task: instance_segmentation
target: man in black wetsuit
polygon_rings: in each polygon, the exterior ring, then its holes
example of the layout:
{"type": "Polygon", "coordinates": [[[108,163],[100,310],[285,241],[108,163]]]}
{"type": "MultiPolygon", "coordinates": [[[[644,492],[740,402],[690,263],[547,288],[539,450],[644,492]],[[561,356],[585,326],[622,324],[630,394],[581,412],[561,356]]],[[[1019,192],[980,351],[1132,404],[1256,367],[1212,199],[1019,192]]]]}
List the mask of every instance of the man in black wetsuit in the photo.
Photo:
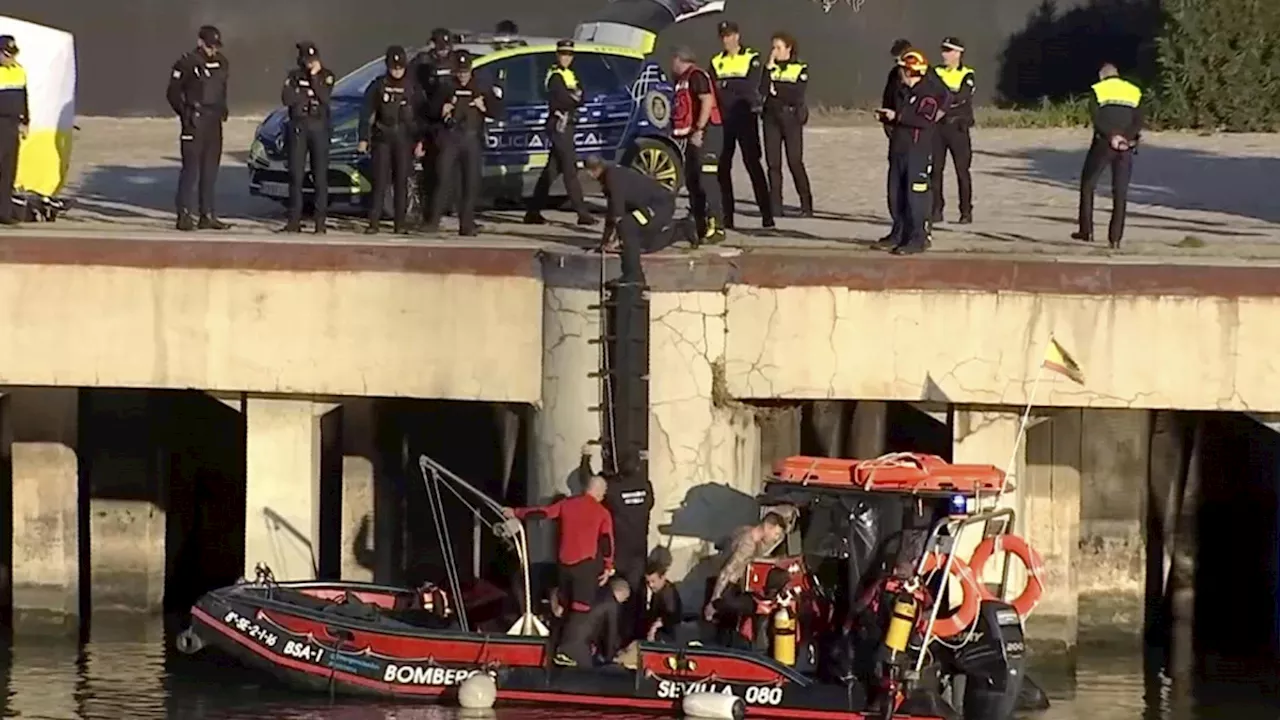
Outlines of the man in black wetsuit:
{"type": "Polygon", "coordinates": [[[621,578],[614,578],[602,591],[588,612],[572,613],[566,625],[554,660],[557,665],[572,667],[593,667],[595,655],[611,661],[621,648],[619,629],[619,618],[622,606],[629,601],[631,593],[629,584],[621,578]],[[591,649],[595,645],[596,653],[591,649]]]}
{"type": "Polygon", "coordinates": [[[645,578],[649,593],[645,617],[645,639],[651,642],[675,643],[675,630],[683,620],[683,607],[681,598],[675,585],[667,578],[670,562],[669,550],[665,554],[655,551],[646,567],[645,578]]]}

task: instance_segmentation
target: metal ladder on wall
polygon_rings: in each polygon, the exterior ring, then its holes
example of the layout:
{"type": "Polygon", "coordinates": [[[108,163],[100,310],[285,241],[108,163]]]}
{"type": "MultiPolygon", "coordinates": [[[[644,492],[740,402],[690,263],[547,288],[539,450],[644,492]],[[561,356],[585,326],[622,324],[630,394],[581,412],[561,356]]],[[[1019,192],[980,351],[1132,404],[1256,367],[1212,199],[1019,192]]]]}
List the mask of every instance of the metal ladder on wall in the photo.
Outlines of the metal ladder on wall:
{"type": "Polygon", "coordinates": [[[609,316],[610,305],[607,278],[608,255],[601,252],[599,266],[598,299],[596,304],[589,307],[598,312],[599,334],[588,342],[598,345],[598,370],[590,375],[598,382],[598,405],[588,408],[599,415],[599,436],[592,442],[602,448],[601,472],[617,472],[617,447],[613,412],[614,408],[613,379],[610,345],[610,341],[616,337],[612,332],[609,316]]]}

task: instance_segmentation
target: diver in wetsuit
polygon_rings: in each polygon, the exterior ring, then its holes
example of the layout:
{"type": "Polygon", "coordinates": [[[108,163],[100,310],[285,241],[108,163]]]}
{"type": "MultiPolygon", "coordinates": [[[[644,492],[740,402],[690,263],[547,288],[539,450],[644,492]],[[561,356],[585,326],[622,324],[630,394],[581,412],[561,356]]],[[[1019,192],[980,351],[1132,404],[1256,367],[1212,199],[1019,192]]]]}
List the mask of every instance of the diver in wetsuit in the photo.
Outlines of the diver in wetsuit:
{"type": "Polygon", "coordinates": [[[631,592],[629,584],[623,578],[614,578],[599,594],[589,611],[572,613],[566,624],[554,661],[558,665],[569,667],[590,667],[594,664],[592,648],[593,644],[598,650],[597,655],[611,661],[621,648],[619,621],[622,607],[628,602],[631,592]]]}

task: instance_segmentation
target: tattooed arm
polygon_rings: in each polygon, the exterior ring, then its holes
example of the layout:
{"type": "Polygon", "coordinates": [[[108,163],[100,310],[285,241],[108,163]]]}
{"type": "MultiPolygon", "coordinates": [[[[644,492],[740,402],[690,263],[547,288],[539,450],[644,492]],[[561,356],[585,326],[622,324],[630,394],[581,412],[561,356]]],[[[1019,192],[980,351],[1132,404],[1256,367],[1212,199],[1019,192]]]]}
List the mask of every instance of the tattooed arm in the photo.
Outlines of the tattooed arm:
{"type": "Polygon", "coordinates": [[[719,599],[730,584],[742,582],[750,562],[754,559],[757,548],[757,544],[753,536],[753,528],[748,526],[737,530],[733,537],[730,555],[717,578],[711,598],[712,603],[719,599]]]}

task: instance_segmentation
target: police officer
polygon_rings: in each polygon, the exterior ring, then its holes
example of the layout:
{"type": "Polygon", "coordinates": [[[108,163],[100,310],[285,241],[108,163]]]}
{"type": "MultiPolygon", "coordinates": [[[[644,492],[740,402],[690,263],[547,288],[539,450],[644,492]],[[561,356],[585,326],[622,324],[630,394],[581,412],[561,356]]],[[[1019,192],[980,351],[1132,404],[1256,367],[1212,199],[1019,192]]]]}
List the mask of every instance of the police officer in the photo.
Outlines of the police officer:
{"type": "Polygon", "coordinates": [[[1115,65],[1107,62],[1099,70],[1099,82],[1093,85],[1093,138],[1082,170],[1079,206],[1079,230],[1071,237],[1088,242],[1093,242],[1093,199],[1095,188],[1103,170],[1111,167],[1113,207],[1108,235],[1109,245],[1112,249],[1118,249],[1123,235],[1126,216],[1128,187],[1131,179],[1133,158],[1138,146],[1143,125],[1143,117],[1141,108],[1142,90],[1134,84],[1121,78],[1115,65]]]}
{"type": "Polygon", "coordinates": [[[330,98],[335,79],[334,73],[323,67],[316,45],[310,42],[297,43],[297,68],[288,72],[282,91],[282,102],[289,112],[288,141],[288,162],[290,178],[289,211],[288,223],[282,230],[289,233],[301,232],[302,188],[309,155],[313,187],[315,234],[325,234],[328,202],[328,179],[330,119],[330,98]]]}
{"type": "Polygon", "coordinates": [[[416,147],[421,152],[416,108],[423,106],[418,85],[408,74],[405,49],[399,46],[390,46],[385,55],[386,72],[370,84],[365,93],[358,127],[360,152],[368,151],[372,140],[372,165],[373,185],[367,234],[378,234],[388,181],[392,183],[394,222],[394,231],[398,234],[406,233],[407,187],[416,147]]]}
{"type": "Polygon", "coordinates": [[[799,198],[802,217],[813,217],[813,202],[811,189],[803,158],[803,130],[808,118],[808,110],[805,98],[808,78],[808,65],[795,58],[796,39],[787,33],[779,32],[773,35],[770,61],[767,68],[769,75],[769,89],[765,99],[764,122],[764,148],[768,171],[771,207],[775,217],[783,213],[782,196],[782,153],[785,145],[787,162],[799,198]]]}
{"type": "Polygon", "coordinates": [[[528,206],[524,222],[528,224],[546,224],[546,219],[540,213],[547,205],[551,182],[563,173],[565,187],[574,210],[578,214],[578,225],[588,226],[596,224],[584,201],[582,188],[577,173],[577,160],[574,138],[576,114],[582,102],[584,89],[571,67],[574,56],[574,44],[572,40],[560,40],[557,44],[556,65],[548,70],[543,84],[549,98],[549,110],[546,127],[550,142],[548,162],[541,172],[528,206]]]}
{"type": "Polygon", "coordinates": [[[973,106],[974,84],[974,70],[963,63],[964,44],[957,38],[949,36],[942,41],[941,52],[944,64],[933,69],[947,89],[949,97],[945,116],[937,128],[931,179],[934,195],[931,217],[933,222],[943,222],[945,205],[944,192],[944,177],[948,151],[953,156],[956,169],[960,208],[960,224],[972,224],[972,184],[970,170],[972,151],[970,131],[974,124],[973,106]]]}
{"type": "Polygon", "coordinates": [[[721,190],[719,179],[719,159],[725,137],[719,108],[710,74],[696,64],[696,57],[692,50],[681,47],[674,52],[671,66],[675,82],[674,105],[672,116],[672,132],[674,137],[685,141],[684,172],[699,243],[715,244],[725,240],[721,190]]]}
{"type": "Polygon", "coordinates": [[[933,151],[935,124],[943,115],[945,98],[935,85],[925,82],[930,68],[923,54],[915,50],[908,50],[902,57],[902,86],[896,108],[877,111],[881,119],[892,123],[890,146],[890,203],[895,205],[894,226],[888,238],[893,241],[893,254],[902,255],[924,252],[928,241],[928,219],[932,201],[930,190],[930,167],[933,151]]]}
{"type": "Polygon", "coordinates": [[[718,25],[723,50],[712,58],[712,72],[716,83],[717,99],[723,117],[725,138],[719,161],[719,176],[723,199],[725,228],[734,228],[734,194],[732,184],[732,162],[736,148],[741,148],[744,164],[751,181],[756,201],[761,213],[763,227],[770,228],[776,226],[769,200],[768,185],[761,163],[760,129],[758,115],[763,109],[762,89],[765,77],[763,64],[758,53],[741,45],[738,24],[725,20],[718,25]]]}
{"type": "Polygon", "coordinates": [[[418,189],[418,197],[422,222],[426,222],[430,203],[438,180],[435,173],[435,168],[438,158],[438,137],[442,129],[441,124],[428,118],[426,103],[435,93],[440,84],[452,81],[453,34],[446,28],[436,27],[430,35],[428,48],[415,55],[408,68],[409,77],[417,84],[417,96],[422,104],[415,109],[422,134],[423,151],[422,166],[418,189]]]}
{"type": "MultiPolygon", "coordinates": [[[[479,234],[474,215],[479,193],[483,159],[485,123],[487,118],[502,117],[502,87],[481,80],[472,74],[472,57],[467,51],[457,50],[452,60],[454,73],[452,82],[439,85],[433,97],[428,103],[428,116],[442,124],[436,171],[437,178],[451,178],[456,172],[460,177],[458,204],[459,233],[465,237],[479,234]]],[[[451,183],[439,182],[434,189],[425,229],[428,233],[438,231],[440,219],[445,209],[447,186],[451,183]]]]}
{"type": "Polygon", "coordinates": [[[15,225],[21,222],[15,213],[12,198],[16,178],[21,141],[27,136],[30,121],[26,71],[17,61],[19,49],[13,36],[0,34],[0,225],[15,225]]]}
{"type": "Polygon", "coordinates": [[[229,71],[228,61],[221,51],[222,41],[219,29],[207,25],[199,28],[197,47],[174,63],[166,94],[169,104],[181,122],[180,140],[182,167],[179,177],[176,203],[178,231],[201,229],[224,230],[231,227],[217,219],[214,206],[217,175],[221,161],[223,126],[228,117],[227,90],[229,71]],[[199,222],[193,223],[190,213],[192,195],[198,186],[199,222]]]}
{"type": "Polygon", "coordinates": [[[624,281],[642,281],[641,255],[666,248],[689,234],[681,229],[687,226],[674,220],[675,194],[652,178],[634,169],[607,162],[597,156],[589,156],[584,163],[585,169],[602,187],[608,206],[602,246],[606,251],[621,250],[622,256],[621,274],[624,281]]]}

